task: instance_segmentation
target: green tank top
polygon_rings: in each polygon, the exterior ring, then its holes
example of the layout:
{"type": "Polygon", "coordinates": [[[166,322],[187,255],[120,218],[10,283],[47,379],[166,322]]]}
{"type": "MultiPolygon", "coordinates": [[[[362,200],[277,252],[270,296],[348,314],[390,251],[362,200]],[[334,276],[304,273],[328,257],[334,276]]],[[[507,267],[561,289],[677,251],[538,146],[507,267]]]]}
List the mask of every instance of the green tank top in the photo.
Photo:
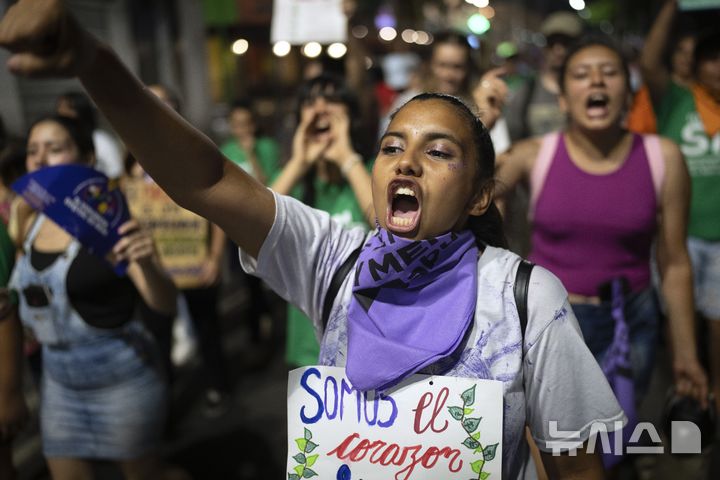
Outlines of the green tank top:
{"type": "Polygon", "coordinates": [[[692,189],[688,232],[690,236],[710,241],[720,240],[720,133],[715,134],[712,138],[708,136],[696,109],[694,97],[691,90],[672,83],[657,110],[658,130],[660,134],[669,138],[678,144],[685,157],[691,178],[692,189]]]}

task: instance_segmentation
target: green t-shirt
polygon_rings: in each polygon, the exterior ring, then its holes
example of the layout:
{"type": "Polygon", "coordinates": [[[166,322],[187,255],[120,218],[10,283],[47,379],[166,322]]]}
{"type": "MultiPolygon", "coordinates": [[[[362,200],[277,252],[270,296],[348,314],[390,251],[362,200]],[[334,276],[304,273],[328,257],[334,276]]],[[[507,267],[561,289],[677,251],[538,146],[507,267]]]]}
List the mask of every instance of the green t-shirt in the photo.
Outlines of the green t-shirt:
{"type": "Polygon", "coordinates": [[[691,91],[672,82],[657,110],[658,132],[677,143],[685,157],[691,177],[692,189],[688,232],[690,236],[710,241],[720,240],[720,133],[716,133],[712,138],[708,136],[696,109],[694,97],[691,91]]]}
{"type": "MultiPolygon", "coordinates": [[[[316,178],[314,182],[315,192],[315,203],[314,207],[328,212],[333,219],[345,227],[351,228],[357,226],[368,228],[366,221],[352,189],[348,184],[330,184],[316,178]]],[[[295,307],[291,305],[288,308],[288,321],[286,355],[287,363],[293,366],[304,366],[317,364],[319,355],[319,346],[311,320],[295,307]]]]}
{"type": "MultiPolygon", "coordinates": [[[[281,170],[279,161],[280,157],[279,148],[276,142],[270,138],[266,137],[261,137],[256,140],[255,147],[255,152],[257,160],[262,170],[268,184],[270,184],[279,174],[281,170]]],[[[225,156],[251,175],[257,176],[247,158],[246,153],[236,139],[231,139],[223,144],[220,149],[225,156]]]]}

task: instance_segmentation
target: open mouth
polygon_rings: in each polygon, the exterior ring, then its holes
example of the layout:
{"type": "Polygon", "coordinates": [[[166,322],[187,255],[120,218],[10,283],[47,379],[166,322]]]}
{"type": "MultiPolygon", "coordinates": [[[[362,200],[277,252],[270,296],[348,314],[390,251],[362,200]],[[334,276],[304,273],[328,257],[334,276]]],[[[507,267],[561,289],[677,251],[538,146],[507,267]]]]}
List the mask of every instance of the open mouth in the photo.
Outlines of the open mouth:
{"type": "Polygon", "coordinates": [[[329,135],[330,131],[330,123],[328,118],[322,117],[318,117],[313,123],[310,129],[310,133],[311,137],[317,139],[325,137],[329,135]]]}
{"type": "Polygon", "coordinates": [[[388,228],[393,231],[399,233],[406,233],[412,231],[417,227],[420,218],[421,208],[420,190],[415,182],[404,180],[392,181],[388,189],[388,193],[389,197],[388,201],[387,224],[388,228]]]}
{"type": "Polygon", "coordinates": [[[586,104],[586,108],[588,116],[592,118],[603,117],[607,115],[609,111],[609,99],[608,95],[601,93],[595,93],[590,95],[587,99],[586,104]]]}

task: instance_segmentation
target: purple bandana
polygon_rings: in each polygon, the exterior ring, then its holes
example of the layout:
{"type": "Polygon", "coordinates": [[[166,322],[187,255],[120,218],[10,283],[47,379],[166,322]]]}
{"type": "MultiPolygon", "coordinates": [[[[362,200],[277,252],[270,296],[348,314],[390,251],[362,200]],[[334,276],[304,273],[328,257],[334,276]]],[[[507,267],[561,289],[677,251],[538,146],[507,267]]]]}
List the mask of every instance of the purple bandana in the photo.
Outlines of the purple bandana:
{"type": "MultiPolygon", "coordinates": [[[[612,281],[612,316],[615,322],[614,338],[601,363],[601,367],[620,405],[628,418],[628,422],[622,431],[609,433],[610,445],[614,445],[616,435],[623,435],[623,445],[627,445],[637,423],[637,419],[635,403],[635,389],[632,374],[632,367],[630,359],[630,351],[629,332],[624,313],[625,307],[622,283],[618,278],[612,281]]],[[[622,456],[615,454],[607,453],[603,454],[603,462],[606,468],[610,468],[618,464],[622,456]]]]}
{"type": "Polygon", "coordinates": [[[348,311],[348,347],[346,369],[348,377],[358,390],[386,389],[408,376],[453,353],[460,343],[473,319],[477,295],[477,264],[478,250],[472,232],[448,233],[433,239],[413,241],[400,238],[383,229],[379,229],[362,249],[358,261],[352,298],[348,311]]]}

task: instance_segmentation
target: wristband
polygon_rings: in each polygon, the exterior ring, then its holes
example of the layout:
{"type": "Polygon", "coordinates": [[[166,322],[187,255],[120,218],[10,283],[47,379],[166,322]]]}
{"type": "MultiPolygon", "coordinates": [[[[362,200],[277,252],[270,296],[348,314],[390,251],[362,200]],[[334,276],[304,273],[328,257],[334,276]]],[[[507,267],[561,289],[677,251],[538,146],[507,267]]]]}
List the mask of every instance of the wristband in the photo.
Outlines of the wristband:
{"type": "Polygon", "coordinates": [[[343,177],[347,177],[349,173],[356,163],[362,162],[361,156],[359,154],[355,153],[351,158],[345,161],[341,168],[341,172],[343,177]]]}

